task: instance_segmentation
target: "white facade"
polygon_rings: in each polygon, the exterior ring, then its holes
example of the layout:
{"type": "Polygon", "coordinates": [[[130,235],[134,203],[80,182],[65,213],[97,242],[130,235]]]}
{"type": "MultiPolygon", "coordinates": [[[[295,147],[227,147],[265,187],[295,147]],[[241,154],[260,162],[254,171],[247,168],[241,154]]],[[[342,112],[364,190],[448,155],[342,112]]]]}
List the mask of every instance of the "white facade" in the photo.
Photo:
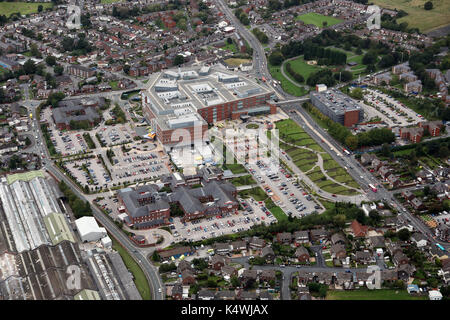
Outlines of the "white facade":
{"type": "Polygon", "coordinates": [[[76,220],[75,223],[82,242],[92,242],[97,241],[103,238],[107,235],[106,229],[98,226],[97,222],[94,217],[86,216],[76,220]]]}
{"type": "Polygon", "coordinates": [[[429,299],[432,300],[442,300],[442,296],[443,297],[441,293],[439,292],[441,291],[436,290],[432,290],[430,291],[429,292],[429,299]]]}
{"type": "Polygon", "coordinates": [[[112,240],[107,236],[103,238],[102,237],[101,242],[103,247],[106,248],[111,248],[112,246],[112,240]]]}

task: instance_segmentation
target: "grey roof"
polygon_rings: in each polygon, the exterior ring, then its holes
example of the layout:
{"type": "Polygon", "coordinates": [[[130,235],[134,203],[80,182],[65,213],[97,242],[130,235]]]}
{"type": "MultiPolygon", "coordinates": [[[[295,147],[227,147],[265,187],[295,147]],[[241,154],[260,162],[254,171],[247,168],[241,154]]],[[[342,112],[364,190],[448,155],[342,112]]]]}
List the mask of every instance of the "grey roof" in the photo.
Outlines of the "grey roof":
{"type": "Polygon", "coordinates": [[[274,252],[272,248],[268,246],[267,246],[263,248],[262,248],[261,252],[261,256],[264,257],[270,254],[273,255],[274,255],[274,252]]]}
{"type": "Polygon", "coordinates": [[[299,246],[296,250],[295,252],[295,256],[299,257],[300,256],[304,255],[305,254],[309,255],[309,254],[308,250],[304,247],[303,246],[299,246]]]}

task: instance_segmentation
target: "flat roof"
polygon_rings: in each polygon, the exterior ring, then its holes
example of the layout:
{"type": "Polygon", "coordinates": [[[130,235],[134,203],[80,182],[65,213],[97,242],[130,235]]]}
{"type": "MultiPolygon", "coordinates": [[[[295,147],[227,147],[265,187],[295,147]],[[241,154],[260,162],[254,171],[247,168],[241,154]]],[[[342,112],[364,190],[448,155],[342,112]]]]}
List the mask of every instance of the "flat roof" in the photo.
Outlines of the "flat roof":
{"type": "Polygon", "coordinates": [[[273,91],[255,82],[252,78],[248,78],[238,73],[230,71],[220,66],[216,65],[208,68],[202,66],[168,70],[152,74],[148,80],[149,87],[141,93],[147,97],[147,103],[156,117],[156,120],[161,128],[171,129],[191,126],[195,120],[205,123],[203,119],[198,113],[201,109],[250,97],[270,93],[273,91]]]}
{"type": "Polygon", "coordinates": [[[101,300],[99,293],[96,291],[88,289],[84,289],[74,296],[74,299],[77,300],[101,300]]]}
{"type": "Polygon", "coordinates": [[[335,113],[340,114],[350,111],[357,110],[362,110],[362,107],[354,100],[348,96],[336,90],[328,90],[320,92],[310,92],[311,97],[315,97],[324,105],[335,113]]]}

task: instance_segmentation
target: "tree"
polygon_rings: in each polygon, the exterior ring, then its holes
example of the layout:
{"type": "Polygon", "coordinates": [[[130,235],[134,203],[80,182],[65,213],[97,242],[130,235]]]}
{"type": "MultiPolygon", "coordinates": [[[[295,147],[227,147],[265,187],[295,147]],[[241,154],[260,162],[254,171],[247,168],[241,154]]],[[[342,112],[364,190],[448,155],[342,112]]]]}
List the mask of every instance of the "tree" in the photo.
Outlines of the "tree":
{"type": "Polygon", "coordinates": [[[346,136],[345,143],[349,149],[353,150],[357,149],[358,145],[358,139],[357,137],[353,135],[346,136]]]}
{"type": "Polygon", "coordinates": [[[50,66],[54,66],[56,63],[56,58],[54,56],[48,55],[50,56],[47,56],[45,60],[48,65],[50,66]]]}
{"type": "Polygon", "coordinates": [[[449,155],[450,154],[449,149],[448,147],[444,145],[445,146],[441,146],[439,150],[439,157],[443,158],[447,158],[449,155]]]}
{"type": "Polygon", "coordinates": [[[326,27],[328,23],[326,22],[328,21],[323,21],[322,24],[323,27],[326,27]]]}
{"type": "Polygon", "coordinates": [[[34,74],[36,71],[36,67],[34,63],[31,59],[30,59],[26,61],[23,67],[25,74],[34,74]]]}
{"type": "Polygon", "coordinates": [[[278,66],[282,63],[284,59],[283,54],[279,51],[273,51],[269,56],[269,63],[273,65],[278,66]]]}
{"type": "Polygon", "coordinates": [[[39,13],[43,11],[43,6],[41,5],[38,6],[38,11],[39,13]]]}
{"type": "Polygon", "coordinates": [[[64,70],[63,66],[59,65],[55,65],[53,69],[53,70],[55,74],[55,75],[59,76],[63,74],[64,70]]]}
{"type": "Polygon", "coordinates": [[[424,8],[425,10],[429,10],[433,9],[433,3],[430,1],[429,1],[424,4],[424,8]]]}
{"type": "Polygon", "coordinates": [[[235,287],[235,288],[240,286],[240,282],[237,277],[238,276],[232,276],[230,280],[232,286],[235,287]]]}
{"type": "Polygon", "coordinates": [[[398,238],[403,241],[408,241],[411,235],[409,230],[405,228],[401,229],[397,234],[398,238]]]}
{"type": "Polygon", "coordinates": [[[231,37],[228,37],[227,39],[227,43],[231,45],[233,41],[232,41],[231,37]]]}
{"type": "Polygon", "coordinates": [[[129,73],[130,67],[129,65],[124,65],[123,68],[124,73],[127,74],[129,73]]]}
{"type": "Polygon", "coordinates": [[[386,157],[390,157],[391,153],[391,150],[389,144],[385,143],[382,146],[381,150],[381,154],[386,157]]]}
{"type": "Polygon", "coordinates": [[[30,52],[32,56],[37,57],[41,57],[41,54],[36,44],[33,43],[30,47],[30,52]]]}
{"type": "Polygon", "coordinates": [[[180,65],[184,63],[184,57],[181,55],[177,55],[174,60],[174,65],[180,65]]]}

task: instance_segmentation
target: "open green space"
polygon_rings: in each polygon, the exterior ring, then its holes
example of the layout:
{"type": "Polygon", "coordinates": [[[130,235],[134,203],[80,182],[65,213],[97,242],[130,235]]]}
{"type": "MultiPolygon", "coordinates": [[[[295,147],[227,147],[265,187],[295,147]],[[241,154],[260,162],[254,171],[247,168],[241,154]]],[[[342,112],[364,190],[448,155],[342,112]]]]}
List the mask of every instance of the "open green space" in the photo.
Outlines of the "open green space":
{"type": "Polygon", "coordinates": [[[402,10],[408,13],[408,15],[397,20],[398,23],[407,22],[409,27],[419,28],[420,32],[427,32],[448,25],[450,22],[449,16],[450,8],[450,1],[446,0],[433,0],[433,10],[424,10],[424,4],[429,0],[372,0],[374,4],[384,8],[402,10]]]}
{"type": "Polygon", "coordinates": [[[357,191],[349,189],[342,185],[336,183],[326,177],[319,167],[315,167],[318,159],[316,153],[319,152],[324,161],[324,167],[328,176],[341,183],[347,186],[355,188],[359,188],[359,186],[347,172],[327,153],[299,126],[291,119],[276,122],[276,127],[279,131],[279,136],[281,140],[299,146],[305,146],[317,152],[315,152],[305,149],[292,146],[280,141],[279,146],[289,155],[296,166],[303,172],[307,173],[311,180],[323,190],[332,193],[346,195],[357,195],[357,191]],[[313,167],[315,169],[310,171],[313,167]]]}
{"type": "Polygon", "coordinates": [[[295,20],[300,20],[304,22],[306,24],[313,24],[320,28],[323,28],[323,23],[326,22],[326,27],[328,27],[339,23],[343,21],[343,20],[334,17],[326,16],[317,13],[311,12],[306,14],[305,14],[298,16],[297,16],[295,20]]]}
{"type": "Polygon", "coordinates": [[[232,164],[223,164],[223,169],[226,170],[226,169],[231,170],[233,174],[237,174],[246,173],[247,171],[243,165],[236,163],[232,164]]]}
{"type": "Polygon", "coordinates": [[[238,193],[241,197],[246,198],[252,197],[254,200],[259,201],[263,201],[267,199],[268,197],[267,195],[262,188],[258,187],[256,187],[251,189],[240,191],[238,193]]]}
{"type": "Polygon", "coordinates": [[[251,175],[243,175],[245,176],[236,177],[232,179],[231,178],[231,183],[235,186],[242,186],[256,184],[256,182],[252,177],[251,175]]]}
{"type": "Polygon", "coordinates": [[[37,2],[33,3],[23,2],[0,2],[0,14],[10,18],[11,14],[19,12],[21,15],[25,15],[35,13],[37,13],[39,5],[42,5],[44,10],[47,8],[51,8],[53,5],[53,3],[41,3],[37,2]]]}
{"type": "Polygon", "coordinates": [[[359,290],[331,291],[331,290],[327,292],[326,300],[331,300],[427,300],[427,296],[412,296],[405,290],[393,290],[389,289],[371,290],[361,289],[359,290]]]}
{"type": "Polygon", "coordinates": [[[111,4],[113,3],[122,2],[122,0],[101,0],[101,3],[104,4],[111,4]]]}
{"type": "Polygon", "coordinates": [[[125,249],[114,237],[110,236],[112,240],[113,244],[113,249],[117,251],[121,256],[125,264],[128,269],[133,275],[135,284],[143,300],[150,300],[151,298],[150,288],[146,277],[144,273],[140,267],[137,263],[125,249]]]}
{"type": "Polygon", "coordinates": [[[234,42],[230,43],[232,44],[225,43],[227,44],[220,49],[222,49],[228,51],[232,51],[230,52],[237,53],[238,51],[238,50],[234,42]]]}
{"type": "Polygon", "coordinates": [[[311,73],[315,72],[321,69],[321,66],[315,65],[310,65],[304,60],[303,56],[300,56],[296,58],[288,61],[283,64],[284,71],[292,81],[295,81],[289,74],[286,69],[286,63],[289,62],[293,70],[303,76],[306,82],[311,73]]]}
{"type": "Polygon", "coordinates": [[[247,127],[245,128],[250,129],[258,129],[259,127],[259,125],[255,123],[251,123],[245,126],[247,127]]]}
{"type": "Polygon", "coordinates": [[[268,64],[270,75],[271,73],[272,77],[279,81],[280,81],[282,89],[289,94],[296,96],[303,96],[307,94],[308,92],[305,88],[297,86],[288,79],[284,77],[280,70],[281,66],[274,66],[270,64],[268,64]]]}

